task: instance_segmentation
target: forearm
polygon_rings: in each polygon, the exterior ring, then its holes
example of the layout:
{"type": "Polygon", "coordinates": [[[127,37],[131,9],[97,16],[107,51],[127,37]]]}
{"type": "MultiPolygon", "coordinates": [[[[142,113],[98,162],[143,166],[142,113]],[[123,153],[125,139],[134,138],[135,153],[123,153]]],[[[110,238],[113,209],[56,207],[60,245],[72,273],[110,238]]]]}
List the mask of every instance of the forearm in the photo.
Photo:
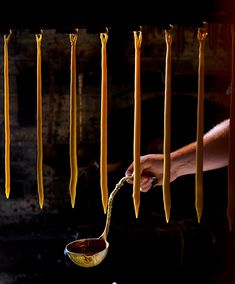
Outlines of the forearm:
{"type": "MultiPolygon", "coordinates": [[[[228,143],[229,131],[229,120],[226,120],[221,123],[217,125],[207,133],[204,135],[204,139],[203,158],[204,156],[203,165],[203,171],[211,170],[227,166],[228,162],[228,151],[229,147],[228,143]]],[[[172,171],[176,176],[180,176],[190,174],[194,174],[196,171],[196,142],[195,142],[183,147],[171,153],[171,159],[172,171]]]]}
{"type": "MultiPolygon", "coordinates": [[[[203,151],[203,170],[206,171],[220,168],[224,167],[228,165],[229,147],[229,120],[226,120],[221,123],[217,125],[207,133],[204,135],[203,140],[204,144],[203,151]]],[[[177,177],[190,174],[196,174],[196,142],[193,142],[171,153],[171,172],[170,179],[172,183],[177,177]]],[[[162,185],[163,178],[164,154],[150,154],[141,157],[141,171],[142,180],[141,185],[142,191],[147,191],[152,187],[153,177],[156,177],[158,182],[157,185],[162,185]]],[[[131,175],[133,172],[133,162],[128,168],[126,172],[127,175],[131,175]]],[[[132,180],[127,181],[132,183],[132,180]]]]}

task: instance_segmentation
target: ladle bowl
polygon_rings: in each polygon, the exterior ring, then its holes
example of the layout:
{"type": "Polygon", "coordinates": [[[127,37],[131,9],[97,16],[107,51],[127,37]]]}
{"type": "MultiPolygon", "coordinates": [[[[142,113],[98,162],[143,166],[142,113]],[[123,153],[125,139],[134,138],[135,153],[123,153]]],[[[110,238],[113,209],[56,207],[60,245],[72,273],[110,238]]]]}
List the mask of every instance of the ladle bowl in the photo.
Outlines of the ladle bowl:
{"type": "Polygon", "coordinates": [[[109,244],[106,240],[102,239],[94,238],[89,238],[87,239],[82,239],[74,241],[68,244],[65,249],[65,252],[74,263],[80,266],[85,267],[90,267],[98,265],[106,257],[108,250],[109,244]]]}
{"type": "Polygon", "coordinates": [[[106,220],[105,228],[103,232],[99,238],[90,238],[80,239],[73,241],[66,245],[64,252],[75,264],[84,267],[92,267],[97,265],[101,263],[106,256],[108,251],[109,245],[107,241],[107,236],[109,231],[111,216],[112,207],[113,199],[115,195],[122,186],[126,180],[133,178],[133,176],[126,176],[122,178],[116,185],[114,190],[112,191],[108,200],[108,204],[106,220]]]}

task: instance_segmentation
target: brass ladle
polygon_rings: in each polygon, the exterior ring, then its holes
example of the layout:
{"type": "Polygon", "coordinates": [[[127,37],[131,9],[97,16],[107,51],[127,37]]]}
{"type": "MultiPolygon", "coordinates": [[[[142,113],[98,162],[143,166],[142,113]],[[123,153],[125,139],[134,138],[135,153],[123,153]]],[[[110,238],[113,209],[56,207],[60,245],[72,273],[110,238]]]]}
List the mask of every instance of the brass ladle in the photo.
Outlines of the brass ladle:
{"type": "Polygon", "coordinates": [[[99,238],[91,238],[81,239],[73,241],[66,245],[64,252],[75,264],[84,267],[92,267],[97,265],[102,262],[106,255],[107,255],[109,244],[107,241],[107,236],[109,231],[111,216],[112,207],[113,199],[116,194],[123,185],[126,180],[133,178],[133,176],[126,176],[121,178],[119,182],[116,184],[115,188],[111,193],[108,200],[108,204],[106,221],[105,228],[103,232],[99,238]]]}

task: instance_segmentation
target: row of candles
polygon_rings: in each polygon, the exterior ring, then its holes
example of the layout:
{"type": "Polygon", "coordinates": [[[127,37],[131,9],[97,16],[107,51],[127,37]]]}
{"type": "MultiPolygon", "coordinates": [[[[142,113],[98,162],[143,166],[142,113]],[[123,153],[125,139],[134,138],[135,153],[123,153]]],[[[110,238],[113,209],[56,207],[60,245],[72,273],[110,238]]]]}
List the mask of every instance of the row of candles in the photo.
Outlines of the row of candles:
{"type": "MultiPolygon", "coordinates": [[[[200,222],[203,209],[203,143],[204,121],[204,59],[205,41],[207,37],[207,23],[204,23],[203,28],[198,28],[197,37],[199,44],[198,85],[197,128],[196,160],[195,193],[195,205],[198,222],[200,222]]],[[[164,160],[163,183],[163,192],[164,210],[167,224],[170,219],[171,200],[170,189],[170,152],[171,130],[171,51],[174,28],[171,24],[165,31],[166,54],[165,59],[164,126],[164,141],[163,146],[164,160]]],[[[140,203],[141,172],[140,165],[141,109],[141,77],[140,79],[142,30],[132,32],[134,36],[135,58],[134,91],[134,122],[133,145],[133,161],[134,165],[133,198],[135,213],[137,219],[140,203]]],[[[101,96],[100,129],[100,183],[102,202],[105,214],[107,210],[108,200],[107,145],[107,106],[108,92],[107,84],[108,80],[107,63],[107,51],[106,47],[108,40],[108,28],[105,33],[100,33],[101,47],[101,96]]],[[[74,208],[75,204],[78,174],[77,153],[77,116],[76,99],[77,93],[76,70],[76,48],[78,37],[78,30],[76,29],[74,34],[69,34],[71,46],[70,77],[70,135],[69,139],[70,149],[70,180],[69,189],[72,208],[74,208]]],[[[42,89],[41,66],[41,46],[43,31],[39,34],[36,34],[37,52],[37,177],[39,202],[40,208],[43,208],[44,199],[43,176],[42,112],[42,89]]],[[[10,195],[10,129],[9,104],[8,44],[12,31],[10,30],[9,34],[4,36],[4,109],[5,131],[5,194],[8,199],[10,195]]],[[[228,205],[227,210],[230,230],[232,228],[234,213],[234,188],[235,182],[233,172],[235,168],[234,150],[232,146],[235,139],[235,134],[230,136],[229,166],[228,169],[228,205]]],[[[235,119],[235,103],[233,99],[235,77],[234,64],[235,58],[234,53],[235,37],[233,29],[232,31],[232,88],[230,122],[230,127],[232,127],[235,119]]]]}

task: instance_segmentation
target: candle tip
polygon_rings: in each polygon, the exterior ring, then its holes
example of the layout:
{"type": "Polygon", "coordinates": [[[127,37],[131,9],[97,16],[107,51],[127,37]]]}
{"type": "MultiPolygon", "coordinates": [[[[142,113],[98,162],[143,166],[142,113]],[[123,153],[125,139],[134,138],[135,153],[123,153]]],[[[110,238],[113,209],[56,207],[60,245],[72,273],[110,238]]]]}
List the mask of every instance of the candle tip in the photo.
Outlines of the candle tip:
{"type": "Polygon", "coordinates": [[[74,208],[75,206],[76,192],[77,191],[73,191],[70,187],[70,193],[71,207],[74,208]]]}
{"type": "Polygon", "coordinates": [[[107,212],[107,203],[106,206],[103,202],[103,209],[105,215],[107,212]]]}
{"type": "Polygon", "coordinates": [[[73,209],[75,206],[75,199],[71,198],[71,205],[73,209]]]}
{"type": "Polygon", "coordinates": [[[5,190],[5,195],[7,199],[9,199],[10,193],[10,186],[8,185],[6,185],[5,190]]]}
{"type": "Polygon", "coordinates": [[[39,196],[39,204],[41,210],[43,208],[44,198],[43,196],[39,196]]]}
{"type": "Polygon", "coordinates": [[[197,211],[197,218],[199,224],[201,221],[202,212],[202,208],[198,208],[197,211]]]}
{"type": "Polygon", "coordinates": [[[135,214],[136,218],[138,218],[139,210],[139,202],[137,205],[135,201],[134,200],[134,204],[135,214]]]}
{"type": "Polygon", "coordinates": [[[170,217],[170,213],[168,213],[170,212],[166,213],[165,218],[166,218],[166,222],[169,223],[170,217]]]}

